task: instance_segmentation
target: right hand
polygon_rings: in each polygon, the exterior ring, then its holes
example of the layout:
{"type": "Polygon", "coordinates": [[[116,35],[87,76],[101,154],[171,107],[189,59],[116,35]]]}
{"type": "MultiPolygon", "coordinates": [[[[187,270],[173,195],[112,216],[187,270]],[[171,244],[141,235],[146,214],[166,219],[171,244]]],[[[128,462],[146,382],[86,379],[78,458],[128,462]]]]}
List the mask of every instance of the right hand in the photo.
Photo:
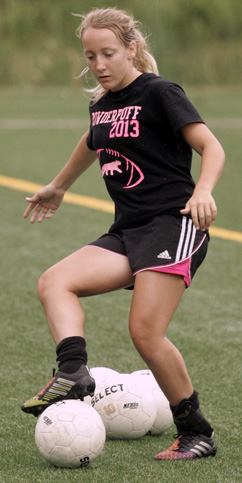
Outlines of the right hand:
{"type": "Polygon", "coordinates": [[[26,219],[33,210],[33,212],[29,222],[34,223],[37,217],[40,224],[45,218],[51,218],[55,213],[62,201],[65,193],[65,191],[59,188],[55,188],[52,184],[50,184],[40,189],[33,197],[26,197],[26,202],[30,203],[23,215],[26,219]]]}

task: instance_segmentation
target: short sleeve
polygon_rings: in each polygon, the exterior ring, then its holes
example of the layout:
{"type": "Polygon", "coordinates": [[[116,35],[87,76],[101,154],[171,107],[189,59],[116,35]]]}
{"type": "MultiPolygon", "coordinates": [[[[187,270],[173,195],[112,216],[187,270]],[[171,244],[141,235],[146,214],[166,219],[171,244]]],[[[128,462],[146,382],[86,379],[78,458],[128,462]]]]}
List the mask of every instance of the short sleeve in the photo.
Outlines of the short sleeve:
{"type": "Polygon", "coordinates": [[[205,123],[196,109],[186,95],[182,88],[178,84],[174,84],[169,87],[165,91],[162,96],[162,107],[165,111],[167,117],[173,131],[176,132],[183,126],[187,124],[194,123],[205,123]]]}

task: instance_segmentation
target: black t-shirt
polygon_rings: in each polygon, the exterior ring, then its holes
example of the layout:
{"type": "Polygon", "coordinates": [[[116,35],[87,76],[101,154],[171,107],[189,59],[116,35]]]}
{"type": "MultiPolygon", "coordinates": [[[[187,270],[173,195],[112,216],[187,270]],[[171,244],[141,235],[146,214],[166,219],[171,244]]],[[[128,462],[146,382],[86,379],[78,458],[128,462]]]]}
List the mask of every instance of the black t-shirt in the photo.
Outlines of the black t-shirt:
{"type": "Polygon", "coordinates": [[[91,120],[90,131],[87,141],[87,146],[91,149],[96,151],[100,162],[101,171],[109,193],[115,204],[115,221],[111,228],[116,230],[144,224],[152,217],[167,212],[180,214],[180,209],[184,208],[194,189],[194,182],[191,175],[192,150],[179,133],[179,129],[184,125],[196,122],[204,122],[179,85],[153,74],[146,73],[141,75],[127,87],[117,92],[108,91],[99,101],[94,104],[90,103],[90,116],[91,120]]]}

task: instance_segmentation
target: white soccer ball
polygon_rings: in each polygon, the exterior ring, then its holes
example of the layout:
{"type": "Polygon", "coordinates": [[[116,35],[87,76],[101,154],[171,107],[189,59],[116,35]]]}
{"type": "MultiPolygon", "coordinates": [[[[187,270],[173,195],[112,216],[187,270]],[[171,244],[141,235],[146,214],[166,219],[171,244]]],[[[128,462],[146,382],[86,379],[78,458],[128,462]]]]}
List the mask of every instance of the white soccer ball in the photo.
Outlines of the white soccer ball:
{"type": "Polygon", "coordinates": [[[97,386],[99,385],[108,378],[117,377],[119,374],[119,372],[113,369],[106,367],[95,367],[91,369],[91,371],[92,375],[95,380],[97,386]]]}
{"type": "MultiPolygon", "coordinates": [[[[95,380],[95,386],[97,391],[98,388],[107,378],[119,376],[117,375],[120,373],[110,368],[104,367],[95,367],[90,369],[91,374],[92,376],[95,380]]],[[[92,405],[92,397],[88,395],[89,396],[84,397],[84,402],[90,405],[92,405]]]]}
{"type": "Polygon", "coordinates": [[[38,448],[43,457],[51,464],[56,466],[73,468],[86,466],[100,454],[104,446],[106,436],[104,424],[99,414],[90,406],[79,400],[64,400],[51,405],[39,416],[35,430],[35,441],[38,448]]]}
{"type": "Polygon", "coordinates": [[[150,390],[153,396],[155,402],[156,410],[156,416],[153,424],[147,434],[154,435],[158,435],[162,433],[172,426],[173,422],[173,418],[169,403],[169,402],[159,386],[151,371],[149,370],[140,370],[132,373],[131,375],[134,379],[136,383],[146,387],[150,390]]]}
{"type": "Polygon", "coordinates": [[[119,374],[115,377],[108,378],[101,384],[99,384],[92,399],[92,405],[100,415],[104,423],[106,431],[107,438],[112,439],[136,439],[145,435],[150,429],[154,422],[156,411],[154,399],[152,394],[146,387],[142,387],[133,380],[119,374]]]}

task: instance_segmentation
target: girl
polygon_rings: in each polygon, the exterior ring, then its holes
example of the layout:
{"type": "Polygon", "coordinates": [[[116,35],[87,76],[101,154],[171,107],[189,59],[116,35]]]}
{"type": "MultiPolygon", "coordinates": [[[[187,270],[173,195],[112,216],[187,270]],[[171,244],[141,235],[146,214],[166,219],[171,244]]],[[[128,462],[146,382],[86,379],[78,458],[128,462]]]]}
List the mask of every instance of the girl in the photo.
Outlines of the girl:
{"type": "Polygon", "coordinates": [[[90,104],[90,129],[83,135],[67,163],[53,181],[30,198],[26,198],[29,205],[24,214],[33,223],[53,216],[61,203],[65,192],[82,173],[98,158],[108,191],[115,204],[115,220],[108,233],[59,262],[44,273],[38,284],[38,295],[44,308],[49,328],[57,347],[58,372],[42,391],[22,405],[23,411],[38,415],[49,405],[61,399],[81,398],[94,392],[95,383],[86,365],[87,359],[84,335],[84,313],[78,298],[125,288],[133,288],[129,325],[130,335],[137,350],[152,372],[170,404],[177,430],[177,440],[170,448],[156,455],[155,459],[187,459],[215,455],[216,451],[213,429],[200,410],[197,391],[193,387],[182,356],[178,350],[166,337],[166,330],[186,288],[206,254],[209,236],[208,228],[215,219],[217,211],[212,192],[221,174],[225,159],[223,148],[204,123],[180,86],[159,76],[155,61],[149,52],[145,40],[133,18],[124,11],[110,8],[93,10],[83,18],[77,32],[82,44],[88,68],[98,82],[90,104]],[[193,148],[201,155],[201,171],[196,187],[190,172],[193,148]]]}

